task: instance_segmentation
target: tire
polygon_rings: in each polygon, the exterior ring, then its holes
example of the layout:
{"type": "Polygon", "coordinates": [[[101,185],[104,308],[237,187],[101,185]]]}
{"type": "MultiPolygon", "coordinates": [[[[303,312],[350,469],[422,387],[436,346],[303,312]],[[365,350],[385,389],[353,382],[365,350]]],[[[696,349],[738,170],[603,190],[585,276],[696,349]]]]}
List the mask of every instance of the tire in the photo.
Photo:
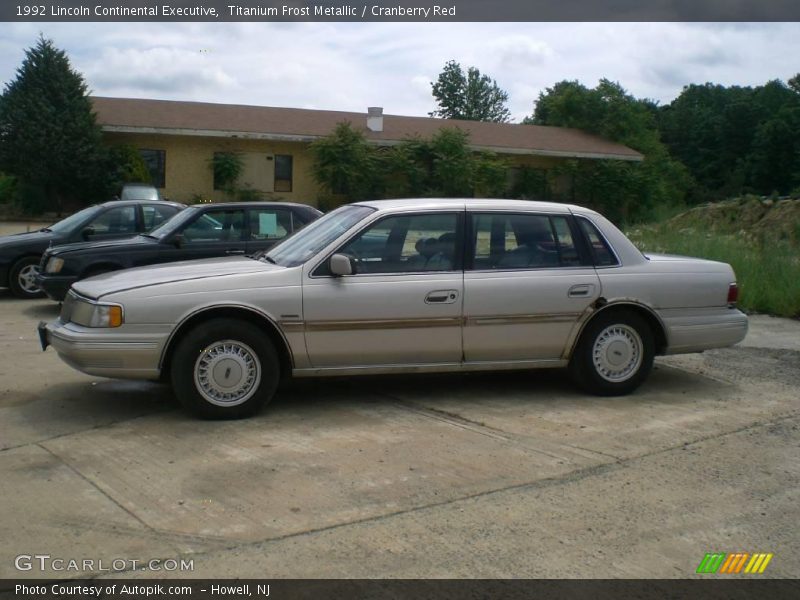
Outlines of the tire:
{"type": "Polygon", "coordinates": [[[275,347],[266,334],[250,323],[238,319],[220,318],[201,323],[186,334],[179,342],[172,357],[171,378],[174,391],[183,407],[199,417],[209,419],[232,419],[248,417],[259,411],[274,395],[280,379],[280,364],[275,347]]]}
{"type": "Polygon", "coordinates": [[[569,371],[575,384],[586,392],[601,396],[617,396],[631,393],[645,380],[652,368],[655,352],[655,344],[653,332],[647,322],[640,316],[632,312],[616,310],[600,315],[589,323],[582,334],[569,364],[569,371]]]}
{"type": "Polygon", "coordinates": [[[44,293],[35,283],[34,278],[39,271],[39,265],[41,258],[38,258],[29,256],[18,260],[12,267],[9,272],[9,287],[13,295],[19,298],[28,299],[43,297],[44,293]]]}

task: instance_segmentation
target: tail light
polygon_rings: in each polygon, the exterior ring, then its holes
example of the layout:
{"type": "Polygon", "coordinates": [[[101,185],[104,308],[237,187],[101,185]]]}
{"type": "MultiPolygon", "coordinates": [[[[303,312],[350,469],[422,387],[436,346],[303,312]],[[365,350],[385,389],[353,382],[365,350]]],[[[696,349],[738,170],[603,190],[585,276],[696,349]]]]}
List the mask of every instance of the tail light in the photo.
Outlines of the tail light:
{"type": "Polygon", "coordinates": [[[738,302],[739,291],[737,283],[733,282],[735,283],[730,283],[728,291],[727,300],[728,305],[734,305],[738,302]]]}

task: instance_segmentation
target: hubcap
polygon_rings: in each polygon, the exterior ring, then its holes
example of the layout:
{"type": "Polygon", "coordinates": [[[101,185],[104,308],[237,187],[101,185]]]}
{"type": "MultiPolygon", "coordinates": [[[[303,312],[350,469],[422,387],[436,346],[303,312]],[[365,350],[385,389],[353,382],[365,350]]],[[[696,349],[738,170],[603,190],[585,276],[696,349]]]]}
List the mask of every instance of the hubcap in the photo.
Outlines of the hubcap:
{"type": "Polygon", "coordinates": [[[616,324],[606,328],[596,337],[592,352],[593,364],[598,374],[607,381],[617,383],[627,380],[636,374],[642,362],[642,343],[641,338],[636,330],[624,324],[616,324]]]}
{"type": "Polygon", "coordinates": [[[203,350],[195,363],[194,378],[197,390],[210,403],[220,406],[234,406],[243,403],[254,395],[259,386],[261,374],[261,366],[256,353],[248,346],[240,341],[224,340],[212,344],[203,350]]]}
{"type": "Polygon", "coordinates": [[[34,293],[39,291],[39,287],[36,283],[35,278],[39,271],[39,265],[25,265],[19,272],[18,277],[18,283],[21,289],[27,293],[34,293]]]}

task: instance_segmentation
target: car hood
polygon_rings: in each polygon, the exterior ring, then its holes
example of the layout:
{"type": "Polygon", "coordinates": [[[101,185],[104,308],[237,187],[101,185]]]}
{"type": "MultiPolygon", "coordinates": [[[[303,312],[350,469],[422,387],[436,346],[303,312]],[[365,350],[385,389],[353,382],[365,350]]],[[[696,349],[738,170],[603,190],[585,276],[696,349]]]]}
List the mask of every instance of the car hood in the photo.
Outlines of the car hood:
{"type": "Polygon", "coordinates": [[[99,250],[135,250],[138,248],[149,247],[160,242],[157,239],[149,237],[137,235],[138,236],[109,240],[78,242],[54,246],[48,250],[48,255],[62,255],[66,253],[85,251],[93,252],[99,250]]]}
{"type": "Polygon", "coordinates": [[[10,247],[17,244],[21,245],[31,243],[38,243],[47,242],[54,237],[54,233],[37,230],[38,231],[25,232],[3,236],[0,236],[0,247],[10,247]]]}
{"type": "Polygon", "coordinates": [[[73,284],[74,291],[83,296],[96,299],[109,294],[156,285],[224,276],[230,276],[284,269],[275,265],[244,257],[224,257],[176,262],[115,271],[86,279],[73,284]]]}

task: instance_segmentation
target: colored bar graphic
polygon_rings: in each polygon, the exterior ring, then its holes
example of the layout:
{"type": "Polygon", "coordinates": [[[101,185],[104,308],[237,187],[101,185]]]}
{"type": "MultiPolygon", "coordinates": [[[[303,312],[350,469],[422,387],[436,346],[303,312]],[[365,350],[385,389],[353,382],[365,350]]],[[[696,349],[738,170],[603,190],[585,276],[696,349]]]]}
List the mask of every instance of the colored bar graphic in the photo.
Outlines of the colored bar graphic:
{"type": "Polygon", "coordinates": [[[738,574],[742,573],[755,574],[759,574],[763,573],[774,555],[773,553],[756,553],[752,554],[745,552],[738,552],[734,553],[706,553],[703,559],[697,568],[695,573],[702,574],[738,574]]]}
{"type": "Polygon", "coordinates": [[[753,555],[744,571],[746,573],[763,573],[769,563],[774,555],[773,553],[757,553],[753,555]]]}
{"type": "Polygon", "coordinates": [[[740,552],[729,554],[727,559],[724,563],[718,573],[723,573],[732,574],[739,573],[744,566],[745,562],[749,557],[749,553],[740,552]]]}
{"type": "Polygon", "coordinates": [[[726,553],[707,553],[697,568],[696,573],[711,574],[716,573],[726,556],[726,553]]]}

